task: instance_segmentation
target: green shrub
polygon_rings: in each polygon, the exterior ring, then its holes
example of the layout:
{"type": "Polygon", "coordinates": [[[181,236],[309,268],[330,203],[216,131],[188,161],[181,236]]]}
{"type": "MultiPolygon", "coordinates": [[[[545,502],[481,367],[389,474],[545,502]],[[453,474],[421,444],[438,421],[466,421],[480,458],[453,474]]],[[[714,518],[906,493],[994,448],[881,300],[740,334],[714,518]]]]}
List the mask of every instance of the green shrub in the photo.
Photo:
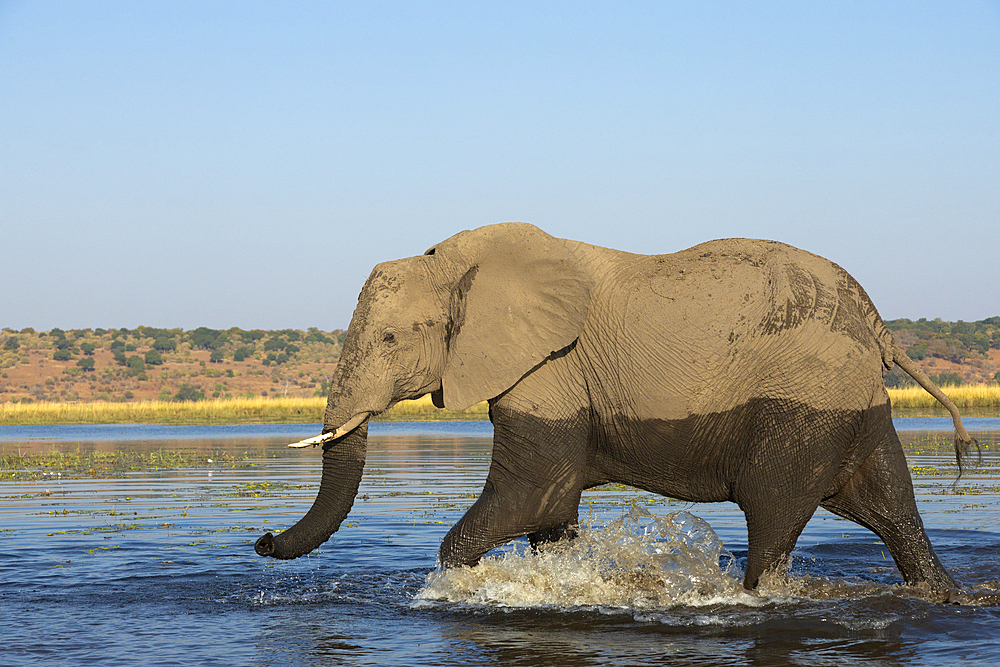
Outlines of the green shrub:
{"type": "Polygon", "coordinates": [[[284,349],[287,345],[287,341],[283,338],[279,336],[270,338],[264,343],[264,350],[265,352],[284,349]]]}
{"type": "Polygon", "coordinates": [[[336,340],[327,336],[324,334],[317,331],[309,334],[303,340],[306,342],[318,342],[328,344],[336,344],[336,340]]]}
{"type": "Polygon", "coordinates": [[[85,371],[95,371],[95,360],[90,357],[86,357],[77,361],[76,365],[85,371]]]}
{"type": "Polygon", "coordinates": [[[943,372],[939,374],[928,375],[932,382],[940,387],[949,385],[958,386],[964,384],[964,380],[959,374],[951,372],[943,372]]]}
{"type": "Polygon", "coordinates": [[[173,401],[178,402],[190,401],[189,402],[204,400],[205,396],[204,392],[195,387],[185,383],[182,383],[179,388],[178,392],[173,396],[173,401]]]}
{"type": "Polygon", "coordinates": [[[176,351],[177,347],[177,341],[172,338],[160,337],[155,340],[153,347],[154,349],[162,352],[169,352],[176,351]]]}
{"type": "Polygon", "coordinates": [[[265,332],[260,330],[246,331],[239,331],[235,333],[244,343],[252,343],[262,339],[266,336],[265,332]]]}
{"type": "Polygon", "coordinates": [[[128,373],[131,375],[136,376],[145,372],[146,369],[144,359],[136,354],[128,358],[127,363],[129,369],[128,373]]]}
{"type": "Polygon", "coordinates": [[[204,349],[214,349],[219,346],[220,342],[219,340],[220,336],[223,332],[217,330],[213,330],[205,327],[199,327],[187,335],[192,346],[204,349]]]}
{"type": "Polygon", "coordinates": [[[145,353],[144,358],[144,363],[151,365],[162,365],[163,361],[162,357],[159,351],[155,349],[151,349],[145,353]]]}
{"type": "Polygon", "coordinates": [[[60,361],[67,361],[71,359],[71,355],[68,349],[57,349],[53,354],[53,360],[60,361]]]}
{"type": "Polygon", "coordinates": [[[886,376],[884,381],[887,388],[898,388],[912,386],[916,384],[914,380],[896,364],[891,371],[886,376]]]}

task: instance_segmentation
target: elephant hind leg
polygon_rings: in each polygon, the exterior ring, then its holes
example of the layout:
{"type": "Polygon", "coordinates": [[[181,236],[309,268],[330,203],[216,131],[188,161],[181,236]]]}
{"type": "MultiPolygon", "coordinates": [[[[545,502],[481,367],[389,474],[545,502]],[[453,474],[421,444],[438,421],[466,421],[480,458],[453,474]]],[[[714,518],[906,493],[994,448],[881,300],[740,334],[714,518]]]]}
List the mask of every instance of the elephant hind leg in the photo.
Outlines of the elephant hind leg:
{"type": "Polygon", "coordinates": [[[784,567],[800,534],[816,510],[839,470],[839,464],[855,437],[852,421],[839,414],[777,402],[758,411],[748,430],[758,438],[749,449],[751,455],[734,483],[732,496],[746,516],[749,548],[743,586],[748,589],[757,588],[761,574],[784,567]]]}
{"type": "Polygon", "coordinates": [[[882,442],[843,487],[837,493],[821,502],[824,508],[871,530],[882,539],[893,557],[906,583],[912,585],[925,583],[935,589],[954,589],[955,582],[945,569],[934,552],[917,510],[911,479],[898,437],[891,427],[882,442]]]}
{"type": "Polygon", "coordinates": [[[746,589],[752,590],[757,588],[761,576],[766,573],[780,570],[787,562],[800,534],[818,506],[818,499],[790,503],[789,498],[776,496],[770,497],[761,497],[742,507],[747,519],[749,549],[743,584],[746,589]]]}

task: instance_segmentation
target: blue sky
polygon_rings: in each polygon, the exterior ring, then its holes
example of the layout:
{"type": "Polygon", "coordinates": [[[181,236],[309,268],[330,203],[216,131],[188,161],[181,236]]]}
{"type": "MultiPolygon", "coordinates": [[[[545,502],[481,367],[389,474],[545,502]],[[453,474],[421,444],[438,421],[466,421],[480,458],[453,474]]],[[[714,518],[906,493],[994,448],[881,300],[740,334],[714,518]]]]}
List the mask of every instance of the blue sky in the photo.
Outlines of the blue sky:
{"type": "Polygon", "coordinates": [[[413,255],[460,230],[511,219],[532,222],[553,235],[643,253],[673,252],[714,237],[775,238],[823,255],[847,268],[867,290],[884,317],[979,319],[1000,314],[1000,2],[770,2],[478,3],[456,2],[273,3],[235,2],[0,2],[0,326],[43,329],[96,327],[345,328],[366,275],[378,261],[413,255]]]}

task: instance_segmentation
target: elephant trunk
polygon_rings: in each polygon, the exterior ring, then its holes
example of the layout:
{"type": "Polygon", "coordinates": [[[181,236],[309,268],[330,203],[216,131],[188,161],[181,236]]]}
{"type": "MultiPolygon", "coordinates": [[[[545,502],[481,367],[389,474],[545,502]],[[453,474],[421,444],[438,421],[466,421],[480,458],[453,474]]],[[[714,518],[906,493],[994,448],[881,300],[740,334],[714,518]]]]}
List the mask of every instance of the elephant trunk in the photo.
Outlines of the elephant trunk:
{"type": "Polygon", "coordinates": [[[329,539],[338,529],[352,508],[362,475],[367,451],[367,423],[363,423],[342,438],[323,444],[323,471],[319,491],[312,507],[293,527],[277,535],[268,533],[256,541],[255,550],[259,555],[283,559],[293,559],[311,552],[329,539]]]}

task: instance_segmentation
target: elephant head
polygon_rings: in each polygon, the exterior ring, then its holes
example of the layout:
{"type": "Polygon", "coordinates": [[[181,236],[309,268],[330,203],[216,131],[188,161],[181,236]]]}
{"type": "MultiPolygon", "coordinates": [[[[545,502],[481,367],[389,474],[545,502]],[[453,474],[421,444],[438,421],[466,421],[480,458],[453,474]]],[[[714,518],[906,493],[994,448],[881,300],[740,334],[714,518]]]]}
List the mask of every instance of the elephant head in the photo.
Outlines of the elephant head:
{"type": "Polygon", "coordinates": [[[362,290],[344,342],[340,360],[332,380],[325,413],[323,434],[297,445],[322,445],[324,465],[319,493],[310,511],[285,533],[263,535],[254,546],[258,554],[286,559],[307,554],[329,539],[349,513],[361,479],[367,446],[367,421],[398,402],[431,393],[436,406],[459,410],[503,393],[545,359],[573,343],[583,330],[589,309],[591,281],[567,243],[524,223],[504,223],[459,233],[418,256],[382,263],[375,267],[362,290]]]}

